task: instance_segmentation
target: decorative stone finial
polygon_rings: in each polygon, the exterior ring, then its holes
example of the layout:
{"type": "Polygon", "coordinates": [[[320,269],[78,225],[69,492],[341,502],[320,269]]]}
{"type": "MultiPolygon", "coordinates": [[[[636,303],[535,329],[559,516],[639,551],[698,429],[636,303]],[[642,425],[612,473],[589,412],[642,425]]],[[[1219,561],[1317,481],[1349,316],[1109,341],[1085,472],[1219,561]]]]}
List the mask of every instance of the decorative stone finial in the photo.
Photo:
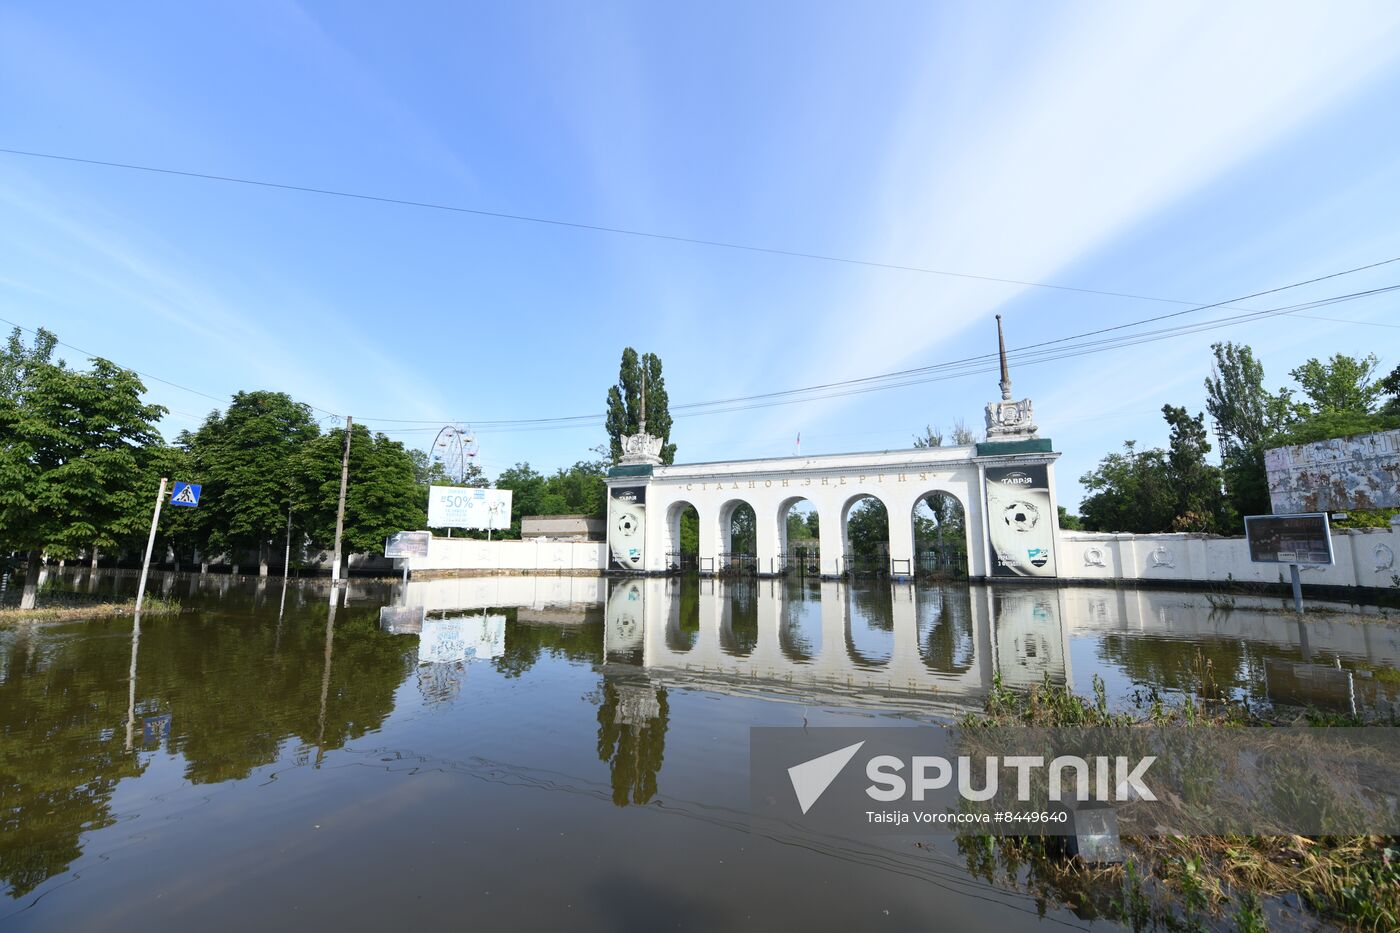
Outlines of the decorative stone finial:
{"type": "Polygon", "coordinates": [[[1001,315],[996,315],[999,347],[1001,401],[988,403],[986,407],[986,431],[988,440],[1033,438],[1037,435],[1037,429],[1033,421],[1033,408],[1031,398],[1013,402],[1011,380],[1009,374],[1001,315]]]}

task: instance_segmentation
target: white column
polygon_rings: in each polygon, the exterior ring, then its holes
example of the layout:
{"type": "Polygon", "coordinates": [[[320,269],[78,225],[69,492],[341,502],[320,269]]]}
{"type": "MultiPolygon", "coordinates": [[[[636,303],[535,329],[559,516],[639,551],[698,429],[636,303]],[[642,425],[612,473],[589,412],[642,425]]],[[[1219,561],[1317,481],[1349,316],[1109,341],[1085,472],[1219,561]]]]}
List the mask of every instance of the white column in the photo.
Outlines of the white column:
{"type": "Polygon", "coordinates": [[[821,509],[819,524],[819,545],[821,561],[821,572],[823,576],[834,576],[840,573],[842,569],[841,559],[843,555],[845,545],[842,524],[841,506],[839,502],[833,502],[832,506],[821,509]]]}
{"type": "Polygon", "coordinates": [[[698,525],[698,551],[699,569],[703,572],[717,571],[719,554],[724,545],[723,538],[721,534],[719,510],[718,506],[697,503],[698,525]]]}
{"type": "Polygon", "coordinates": [[[896,498],[886,504],[888,519],[889,551],[892,573],[898,572],[912,577],[914,552],[912,507],[901,498],[896,498]]]}
{"type": "Polygon", "coordinates": [[[780,539],[777,507],[774,503],[761,501],[753,506],[755,512],[756,530],[755,554],[757,562],[757,570],[759,574],[772,574],[778,572],[780,549],[780,539]]]}

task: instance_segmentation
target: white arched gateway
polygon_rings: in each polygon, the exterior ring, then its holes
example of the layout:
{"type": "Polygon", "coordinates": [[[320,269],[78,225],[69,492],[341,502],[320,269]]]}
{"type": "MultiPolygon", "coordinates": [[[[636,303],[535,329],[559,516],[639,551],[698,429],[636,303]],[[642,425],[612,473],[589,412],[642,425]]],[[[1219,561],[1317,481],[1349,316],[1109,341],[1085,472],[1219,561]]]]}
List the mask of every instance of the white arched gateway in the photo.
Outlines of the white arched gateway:
{"type": "Polygon", "coordinates": [[[941,492],[963,506],[969,577],[1056,577],[1058,525],[1053,478],[1054,453],[1049,440],[1036,437],[1030,400],[1012,401],[1003,348],[1001,400],[987,404],[987,442],[971,445],[689,464],[661,465],[662,440],[646,434],[644,420],[638,434],[624,439],[624,457],[609,474],[608,565],[611,571],[654,574],[678,570],[682,514],[693,506],[699,518],[697,566],[701,573],[718,572],[728,566],[730,519],[743,504],[752,508],[755,518],[753,553],[744,556],[745,566],[764,576],[787,571],[785,515],[794,502],[805,498],[818,513],[820,575],[841,576],[851,570],[847,531],[852,506],[867,496],[881,502],[888,517],[887,573],[912,577],[916,565],[914,509],[924,497],[941,492]]]}
{"type": "Polygon", "coordinates": [[[915,556],[914,509],[929,493],[945,493],[962,504],[968,541],[968,574],[974,578],[994,576],[1054,576],[1057,519],[1053,488],[1053,454],[1048,439],[1028,439],[975,445],[676,465],[622,464],[607,479],[611,505],[608,531],[612,570],[661,574],[676,569],[681,513],[692,506],[699,517],[698,568],[703,573],[719,571],[728,550],[729,518],[741,503],[752,507],[756,520],[753,562],[760,576],[786,571],[783,519],[794,499],[807,499],[818,514],[820,574],[835,577],[848,571],[847,522],[852,504],[867,495],[881,501],[888,516],[888,572],[912,576],[915,556]]]}

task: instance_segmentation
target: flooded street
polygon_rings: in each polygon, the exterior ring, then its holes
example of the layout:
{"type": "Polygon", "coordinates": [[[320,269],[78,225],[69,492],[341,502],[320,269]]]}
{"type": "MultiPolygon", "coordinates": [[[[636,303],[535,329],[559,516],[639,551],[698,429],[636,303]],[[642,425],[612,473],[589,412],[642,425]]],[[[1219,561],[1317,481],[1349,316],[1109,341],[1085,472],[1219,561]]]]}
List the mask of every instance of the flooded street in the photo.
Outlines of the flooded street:
{"type": "MultiPolygon", "coordinates": [[[[1118,708],[1212,689],[1254,702],[1390,715],[1400,707],[1400,625],[1373,609],[1340,607],[1301,624],[1274,599],[1235,597],[1232,609],[1202,593],[1104,589],[559,577],[487,577],[392,584],[353,582],[336,605],[326,583],[171,574],[153,579],[152,592],[183,603],[180,615],[111,618],[0,629],[0,886],[0,925],[7,929],[399,929],[415,925],[579,929],[971,928],[1018,929],[1091,925],[1071,912],[977,878],[953,839],[846,839],[749,829],[749,727],[942,721],[981,704],[993,684],[1067,683],[1087,695],[1097,675],[1118,708]]],[[[111,600],[134,592],[134,576],[70,570],[49,583],[80,598],[111,600]]]]}

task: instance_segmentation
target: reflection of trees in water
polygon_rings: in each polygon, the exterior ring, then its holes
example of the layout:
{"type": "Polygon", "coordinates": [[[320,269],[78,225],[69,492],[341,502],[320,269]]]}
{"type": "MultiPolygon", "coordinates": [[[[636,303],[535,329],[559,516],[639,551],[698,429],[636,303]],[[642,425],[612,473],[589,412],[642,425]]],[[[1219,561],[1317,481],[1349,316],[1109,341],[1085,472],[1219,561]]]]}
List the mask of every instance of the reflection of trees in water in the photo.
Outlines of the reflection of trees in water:
{"type": "Polygon", "coordinates": [[[583,624],[552,624],[519,622],[517,609],[492,609],[492,613],[501,613],[507,616],[504,653],[492,661],[497,671],[508,677],[518,677],[531,669],[543,654],[554,657],[596,665],[603,663],[604,631],[600,612],[592,612],[583,624]]]}
{"type": "Polygon", "coordinates": [[[846,629],[847,653],[854,664],[864,667],[883,667],[893,655],[893,591],[889,585],[873,585],[868,587],[850,587],[847,607],[849,614],[846,629]],[[873,633],[875,638],[868,637],[873,633]]]}
{"type": "MultiPolygon", "coordinates": [[[[79,835],[115,822],[108,805],[118,780],[140,774],[144,769],[135,756],[126,753],[117,726],[125,718],[127,701],[126,666],[130,644],[124,640],[85,638],[41,645],[23,633],[0,644],[0,724],[0,874],[11,897],[19,897],[66,868],[80,854],[79,835]]],[[[64,633],[94,628],[90,626],[64,627],[64,633]]]]}
{"type": "Polygon", "coordinates": [[[597,747],[599,759],[609,764],[614,804],[619,806],[648,803],[657,792],[657,778],[663,762],[665,737],[669,721],[668,692],[663,688],[655,688],[645,681],[631,682],[605,676],[598,716],[598,738],[597,747]]]}
{"type": "Polygon", "coordinates": [[[917,592],[919,649],[928,669],[939,672],[963,673],[971,669],[975,661],[975,648],[970,589],[963,587],[938,587],[917,592]]]}
{"type": "MultiPolygon", "coordinates": [[[[274,614],[258,619],[215,612],[143,619],[136,684],[137,709],[172,713],[169,749],[184,756],[186,779],[198,784],[245,778],[256,768],[278,760],[288,738],[329,751],[380,726],[394,706],[394,693],[410,668],[402,643],[379,632],[377,607],[340,609],[335,622],[334,657],[321,732],[321,688],[325,662],[325,603],[289,612],[278,641],[274,614]]],[[[111,824],[110,799],[117,780],[142,773],[140,755],[123,751],[131,641],[111,636],[112,620],[100,620],[0,642],[0,812],[0,876],[16,897],[63,870],[80,854],[79,834],[111,824]]]]}
{"type": "MultiPolygon", "coordinates": [[[[1207,662],[1213,685],[1221,690],[1262,688],[1262,660],[1250,652],[1247,644],[1238,640],[1186,640],[1147,635],[1108,633],[1099,638],[1097,653],[1101,662],[1118,667],[1133,681],[1169,690],[1199,693],[1203,690],[1202,676],[1207,662]]],[[[1270,648],[1270,656],[1298,659],[1299,654],[1295,651],[1270,648]]]]}
{"type": "Polygon", "coordinates": [[[750,580],[737,580],[727,586],[727,622],[721,629],[721,647],[728,655],[747,656],[756,648],[758,641],[758,613],[757,582],[750,580]]]}
{"type": "Polygon", "coordinates": [[[666,642],[669,649],[679,654],[691,649],[698,639],[700,626],[699,617],[699,578],[695,575],[684,575],[675,579],[670,594],[670,608],[666,633],[666,642]]]}
{"type": "Polygon", "coordinates": [[[815,659],[821,651],[821,614],[820,601],[809,601],[801,597],[806,594],[799,592],[796,598],[785,599],[783,605],[782,623],[779,632],[779,646],[787,657],[799,663],[815,659]]]}

